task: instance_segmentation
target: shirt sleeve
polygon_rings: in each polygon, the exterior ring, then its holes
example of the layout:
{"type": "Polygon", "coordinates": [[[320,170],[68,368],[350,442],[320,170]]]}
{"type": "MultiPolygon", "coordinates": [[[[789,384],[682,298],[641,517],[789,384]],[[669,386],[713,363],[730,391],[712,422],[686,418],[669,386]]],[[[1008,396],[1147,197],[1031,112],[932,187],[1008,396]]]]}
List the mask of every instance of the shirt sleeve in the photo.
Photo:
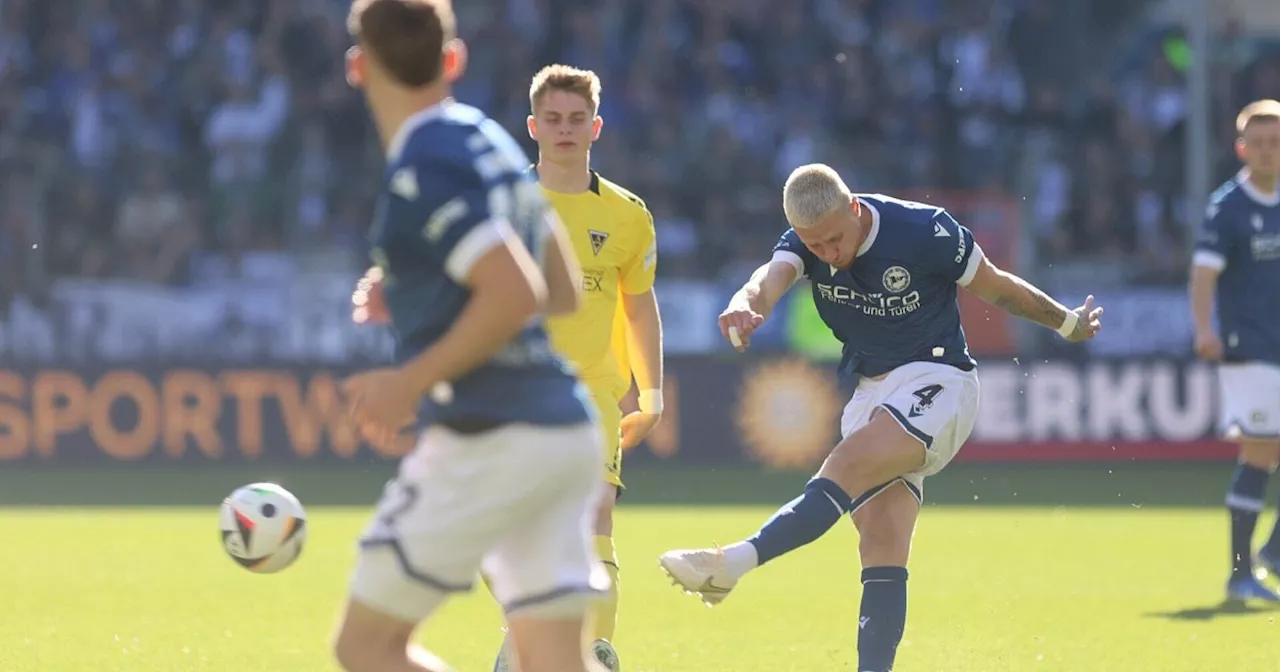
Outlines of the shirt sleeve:
{"type": "Polygon", "coordinates": [[[799,277],[809,278],[817,261],[816,257],[800,240],[794,229],[788,229],[780,238],[774,247],[771,261],[787,263],[796,268],[799,277]]]}
{"type": "Polygon", "coordinates": [[[1203,223],[1197,235],[1193,257],[1193,265],[1220,271],[1226,268],[1233,242],[1232,230],[1229,224],[1229,216],[1223,212],[1219,202],[1215,200],[1208,206],[1203,223]]]}
{"type": "Polygon", "coordinates": [[[929,241],[926,247],[931,267],[949,280],[963,286],[967,286],[976,273],[984,254],[970,230],[955,219],[950,213],[943,209],[934,216],[932,231],[928,233],[929,241]]]}
{"type": "Polygon", "coordinates": [[[638,228],[639,234],[636,239],[635,246],[621,270],[620,286],[625,294],[642,294],[652,289],[655,284],[657,257],[656,232],[652,215],[643,204],[637,203],[640,209],[638,228]]]}
{"type": "Polygon", "coordinates": [[[456,171],[432,171],[429,180],[419,178],[414,168],[403,168],[393,174],[389,188],[389,220],[407,229],[418,228],[421,235],[408,237],[425,243],[424,251],[435,263],[440,264],[451,279],[464,285],[475,262],[492,249],[517,236],[505,212],[496,212],[495,208],[510,200],[510,185],[502,184],[489,185],[477,175],[456,171]]]}

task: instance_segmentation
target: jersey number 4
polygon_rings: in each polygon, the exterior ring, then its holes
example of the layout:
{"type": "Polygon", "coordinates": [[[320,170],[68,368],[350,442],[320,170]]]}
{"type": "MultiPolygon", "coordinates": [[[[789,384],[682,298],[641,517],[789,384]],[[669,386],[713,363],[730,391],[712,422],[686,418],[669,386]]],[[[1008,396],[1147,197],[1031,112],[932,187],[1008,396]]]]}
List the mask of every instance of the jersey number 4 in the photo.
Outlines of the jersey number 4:
{"type": "Polygon", "coordinates": [[[909,411],[908,416],[913,418],[921,415],[932,407],[935,399],[943,390],[943,386],[936,384],[931,384],[916,390],[913,394],[917,401],[914,403],[909,411]]]}

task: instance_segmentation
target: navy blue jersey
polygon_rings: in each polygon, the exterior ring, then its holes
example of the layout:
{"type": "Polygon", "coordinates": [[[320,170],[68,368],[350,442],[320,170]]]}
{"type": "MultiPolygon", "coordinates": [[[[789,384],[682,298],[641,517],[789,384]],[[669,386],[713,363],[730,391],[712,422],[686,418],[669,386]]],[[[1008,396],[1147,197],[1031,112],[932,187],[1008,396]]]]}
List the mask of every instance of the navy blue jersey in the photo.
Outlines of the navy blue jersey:
{"type": "Polygon", "coordinates": [[[1242,172],[1221,186],[1211,197],[1203,227],[1197,239],[1194,264],[1221,270],[1216,291],[1216,308],[1220,332],[1225,348],[1224,357],[1229,361],[1264,361],[1280,363],[1280,194],[1265,195],[1250,184],[1242,172]]]}
{"type": "MultiPolygon", "coordinates": [[[[382,192],[372,231],[373,261],[384,270],[384,294],[396,340],[396,359],[403,362],[419,354],[445,334],[466,306],[470,293],[464,283],[473,263],[507,236],[518,236],[536,258],[540,258],[547,233],[547,207],[536,182],[522,173],[529,160],[513,139],[475,107],[445,102],[408,119],[390,144],[382,192]]],[[[462,419],[552,425],[576,423],[589,418],[577,381],[563,361],[552,352],[540,318],[534,320],[487,363],[448,384],[438,385],[420,409],[420,421],[427,423],[462,419]]]]}
{"type": "Polygon", "coordinates": [[[843,346],[839,373],[842,380],[877,376],[912,362],[939,362],[970,371],[977,365],[969,355],[957,303],[957,284],[967,284],[972,278],[983,255],[970,232],[941,207],[900,200],[878,194],[863,194],[856,197],[872,213],[873,225],[850,268],[840,270],[821,261],[803,244],[794,229],[785,232],[774,249],[774,260],[793,264],[812,285],[812,293],[819,315],[843,346]]]}

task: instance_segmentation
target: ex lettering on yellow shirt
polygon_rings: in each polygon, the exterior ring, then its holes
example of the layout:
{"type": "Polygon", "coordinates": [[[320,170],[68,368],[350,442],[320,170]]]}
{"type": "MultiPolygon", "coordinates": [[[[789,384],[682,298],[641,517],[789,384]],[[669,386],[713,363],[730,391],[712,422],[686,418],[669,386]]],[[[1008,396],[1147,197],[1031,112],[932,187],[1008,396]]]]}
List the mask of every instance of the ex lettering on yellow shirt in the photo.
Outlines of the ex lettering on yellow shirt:
{"type": "Polygon", "coordinates": [[[617,445],[622,412],[617,406],[632,384],[626,335],[626,320],[620,299],[622,294],[641,294],[653,289],[656,271],[656,240],[652,216],[641,199],[592,171],[588,191],[566,194],[542,189],[564,223],[583,271],[583,299],[581,308],[573,314],[549,318],[547,326],[553,347],[575,365],[582,380],[596,401],[607,440],[612,442],[612,454],[606,476],[610,483],[621,486],[620,475],[621,452],[617,445]]]}

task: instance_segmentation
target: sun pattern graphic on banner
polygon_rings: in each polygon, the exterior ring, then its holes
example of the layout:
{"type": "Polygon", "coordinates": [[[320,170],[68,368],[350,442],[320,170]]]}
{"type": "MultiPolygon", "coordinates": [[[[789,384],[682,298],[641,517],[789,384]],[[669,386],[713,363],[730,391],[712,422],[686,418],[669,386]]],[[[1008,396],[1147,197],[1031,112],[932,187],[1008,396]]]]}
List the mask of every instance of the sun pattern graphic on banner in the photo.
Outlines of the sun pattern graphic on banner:
{"type": "Polygon", "coordinates": [[[837,387],[832,377],[802,360],[781,360],[762,364],[749,371],[744,378],[736,416],[736,423],[746,448],[754,459],[774,468],[800,468],[814,466],[826,456],[834,445],[838,427],[837,422],[841,409],[837,387]]]}

